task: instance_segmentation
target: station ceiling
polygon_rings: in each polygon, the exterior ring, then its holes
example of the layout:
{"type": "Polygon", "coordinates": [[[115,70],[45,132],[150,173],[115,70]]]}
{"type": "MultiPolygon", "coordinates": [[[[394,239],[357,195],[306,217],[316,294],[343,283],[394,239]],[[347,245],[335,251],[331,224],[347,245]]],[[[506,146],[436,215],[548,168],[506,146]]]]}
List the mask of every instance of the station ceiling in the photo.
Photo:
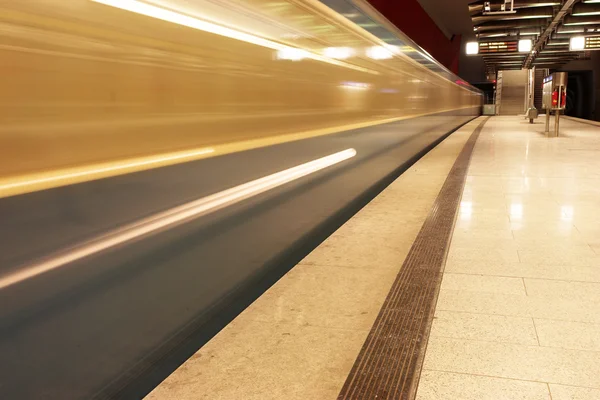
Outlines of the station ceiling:
{"type": "Polygon", "coordinates": [[[517,69],[533,67],[556,69],[572,60],[589,58],[589,50],[596,45],[600,46],[600,0],[513,0],[510,14],[511,0],[470,1],[466,0],[418,0],[423,7],[446,35],[455,34],[462,34],[465,42],[473,39],[479,42],[480,56],[484,59],[487,71],[491,73],[501,69],[517,69]],[[573,36],[587,37],[584,51],[571,51],[570,41],[573,36]],[[531,39],[532,47],[530,51],[519,51],[519,41],[531,39]],[[500,10],[504,4],[504,13],[500,10]]]}

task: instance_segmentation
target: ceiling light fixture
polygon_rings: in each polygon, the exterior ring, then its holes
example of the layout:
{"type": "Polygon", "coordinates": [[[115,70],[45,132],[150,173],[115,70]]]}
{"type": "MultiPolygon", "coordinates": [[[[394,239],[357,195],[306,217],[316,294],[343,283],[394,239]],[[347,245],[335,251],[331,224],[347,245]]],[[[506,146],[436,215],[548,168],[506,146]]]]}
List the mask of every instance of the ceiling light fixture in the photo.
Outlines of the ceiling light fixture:
{"type": "Polygon", "coordinates": [[[521,52],[530,52],[532,49],[532,41],[529,39],[523,39],[518,41],[518,51],[521,52]]]}
{"type": "Polygon", "coordinates": [[[466,54],[469,55],[477,55],[479,52],[479,43],[477,42],[468,42],[466,45],[466,54]]]}
{"type": "Polygon", "coordinates": [[[585,37],[581,36],[575,36],[570,39],[570,43],[569,50],[572,51],[580,51],[584,50],[585,46],[585,37]]]}

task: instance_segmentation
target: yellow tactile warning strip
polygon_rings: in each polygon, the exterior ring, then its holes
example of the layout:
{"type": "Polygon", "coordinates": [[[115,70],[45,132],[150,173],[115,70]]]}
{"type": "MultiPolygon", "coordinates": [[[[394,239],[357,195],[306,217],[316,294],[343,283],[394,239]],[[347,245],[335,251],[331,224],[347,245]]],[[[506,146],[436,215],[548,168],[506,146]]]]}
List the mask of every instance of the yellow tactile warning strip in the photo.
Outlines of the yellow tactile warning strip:
{"type": "Polygon", "coordinates": [[[443,271],[450,240],[472,153],[478,137],[487,119],[485,119],[472,134],[456,160],[421,229],[393,285],[339,395],[338,400],[373,398],[382,399],[413,399],[415,396],[443,271]]]}

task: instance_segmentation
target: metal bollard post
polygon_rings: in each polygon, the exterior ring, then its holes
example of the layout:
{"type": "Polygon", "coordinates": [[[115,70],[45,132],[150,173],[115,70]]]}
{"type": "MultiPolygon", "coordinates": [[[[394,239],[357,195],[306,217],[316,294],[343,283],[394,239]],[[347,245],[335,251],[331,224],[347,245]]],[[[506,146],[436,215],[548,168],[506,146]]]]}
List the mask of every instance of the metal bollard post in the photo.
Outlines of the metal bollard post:
{"type": "Polygon", "coordinates": [[[560,110],[556,110],[555,128],[554,137],[558,137],[559,135],[559,128],[560,114],[560,110]]]}
{"type": "Polygon", "coordinates": [[[546,111],[546,117],[545,134],[547,135],[549,134],[550,124],[550,110],[547,106],[546,111]]]}

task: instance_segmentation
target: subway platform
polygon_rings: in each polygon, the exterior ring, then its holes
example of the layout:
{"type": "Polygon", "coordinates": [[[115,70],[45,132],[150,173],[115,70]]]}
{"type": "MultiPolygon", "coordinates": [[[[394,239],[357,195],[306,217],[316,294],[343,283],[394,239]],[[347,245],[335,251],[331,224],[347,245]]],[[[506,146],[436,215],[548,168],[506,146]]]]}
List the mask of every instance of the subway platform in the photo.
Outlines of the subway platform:
{"type": "Polygon", "coordinates": [[[479,117],[459,129],[410,168],[251,305],[152,392],[147,399],[443,399],[513,399],[592,400],[600,398],[600,126],[563,118],[559,138],[546,138],[542,119],[532,125],[519,117],[479,117]]]}

